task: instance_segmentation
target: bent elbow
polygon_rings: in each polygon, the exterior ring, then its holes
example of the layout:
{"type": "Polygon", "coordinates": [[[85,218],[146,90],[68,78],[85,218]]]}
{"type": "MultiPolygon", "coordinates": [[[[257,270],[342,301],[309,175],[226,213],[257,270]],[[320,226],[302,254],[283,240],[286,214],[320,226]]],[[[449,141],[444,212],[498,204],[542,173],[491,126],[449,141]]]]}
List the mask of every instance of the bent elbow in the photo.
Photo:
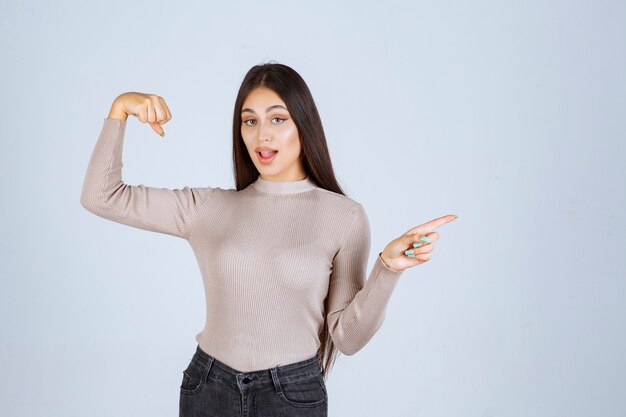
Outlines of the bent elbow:
{"type": "Polygon", "coordinates": [[[361,348],[347,347],[343,347],[339,348],[338,346],[338,350],[343,354],[346,356],[351,356],[358,352],[360,349],[361,348]]]}
{"type": "Polygon", "coordinates": [[[373,337],[378,331],[384,322],[385,314],[383,314],[373,325],[366,330],[361,327],[360,332],[352,332],[340,331],[336,327],[332,333],[333,342],[339,351],[346,356],[352,356],[363,348],[373,337]]]}
{"type": "Polygon", "coordinates": [[[94,212],[97,205],[97,201],[94,197],[88,186],[84,186],[81,192],[80,199],[80,203],[82,207],[91,212],[94,212]]]}
{"type": "Polygon", "coordinates": [[[110,187],[110,186],[103,188],[95,181],[91,180],[86,180],[83,185],[80,198],[80,202],[83,207],[89,211],[97,214],[108,209],[109,203],[113,195],[126,185],[122,182],[118,183],[118,185],[114,187],[110,187]]]}
{"type": "Polygon", "coordinates": [[[105,202],[106,200],[102,194],[96,191],[87,184],[86,183],[81,192],[80,199],[80,205],[88,211],[98,215],[103,211],[106,206],[105,202]]]}
{"type": "Polygon", "coordinates": [[[339,351],[343,354],[347,356],[351,356],[353,355],[363,348],[364,344],[356,343],[358,341],[352,340],[347,340],[345,339],[341,340],[337,340],[333,339],[333,342],[339,351]]]}
{"type": "Polygon", "coordinates": [[[87,198],[85,193],[83,191],[80,196],[80,203],[82,207],[88,210],[89,210],[89,206],[90,202],[87,198]]]}

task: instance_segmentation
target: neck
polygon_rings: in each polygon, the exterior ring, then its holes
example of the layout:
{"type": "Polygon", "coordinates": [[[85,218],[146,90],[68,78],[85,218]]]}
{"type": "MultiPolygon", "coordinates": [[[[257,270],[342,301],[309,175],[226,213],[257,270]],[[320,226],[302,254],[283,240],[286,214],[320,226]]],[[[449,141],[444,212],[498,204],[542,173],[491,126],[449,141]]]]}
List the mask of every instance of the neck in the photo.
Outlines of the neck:
{"type": "Polygon", "coordinates": [[[312,190],[316,188],[316,186],[308,175],[303,179],[299,180],[277,181],[267,180],[260,177],[260,176],[252,183],[253,187],[260,191],[268,193],[283,194],[289,194],[303,192],[312,190]]]}

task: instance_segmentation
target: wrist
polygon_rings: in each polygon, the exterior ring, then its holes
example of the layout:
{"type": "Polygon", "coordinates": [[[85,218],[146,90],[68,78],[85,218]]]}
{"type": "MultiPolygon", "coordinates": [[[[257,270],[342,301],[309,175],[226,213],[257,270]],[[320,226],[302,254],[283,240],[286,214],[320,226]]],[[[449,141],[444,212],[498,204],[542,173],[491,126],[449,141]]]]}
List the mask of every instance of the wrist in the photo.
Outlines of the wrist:
{"type": "Polygon", "coordinates": [[[127,120],[128,116],[128,114],[124,111],[123,104],[117,100],[114,100],[114,101],[110,109],[108,116],[108,118],[112,119],[127,120]]]}
{"type": "Polygon", "coordinates": [[[379,254],[379,256],[384,266],[389,269],[396,272],[400,272],[395,270],[389,266],[389,262],[383,255],[381,251],[379,254]]]}
{"type": "Polygon", "coordinates": [[[389,267],[390,263],[388,259],[387,260],[381,251],[378,255],[378,256],[383,264],[383,266],[389,270],[394,272],[397,273],[404,271],[402,268],[401,270],[393,269],[390,265],[389,267]]]}

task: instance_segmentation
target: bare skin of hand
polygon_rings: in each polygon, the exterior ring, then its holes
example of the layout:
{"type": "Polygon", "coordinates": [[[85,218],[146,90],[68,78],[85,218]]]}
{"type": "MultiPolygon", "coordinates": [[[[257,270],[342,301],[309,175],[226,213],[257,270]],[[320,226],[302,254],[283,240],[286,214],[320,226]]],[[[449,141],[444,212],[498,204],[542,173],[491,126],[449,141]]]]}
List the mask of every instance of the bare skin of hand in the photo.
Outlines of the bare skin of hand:
{"type": "Polygon", "coordinates": [[[451,214],[437,218],[409,230],[401,236],[395,239],[388,244],[380,254],[381,258],[388,267],[398,272],[425,262],[431,259],[431,253],[433,249],[433,243],[439,239],[439,234],[433,230],[456,219],[456,215],[451,214]],[[410,257],[404,252],[408,250],[413,250],[414,257],[410,257]],[[424,236],[428,238],[428,243],[420,239],[424,236]],[[414,243],[422,245],[414,248],[414,243]]]}
{"type": "Polygon", "coordinates": [[[132,115],[138,118],[141,123],[149,123],[155,132],[163,137],[165,133],[161,125],[167,123],[172,117],[171,113],[163,97],[153,94],[148,94],[137,92],[126,92],[116,97],[111,107],[108,117],[112,119],[127,120],[128,115],[132,115]]]}

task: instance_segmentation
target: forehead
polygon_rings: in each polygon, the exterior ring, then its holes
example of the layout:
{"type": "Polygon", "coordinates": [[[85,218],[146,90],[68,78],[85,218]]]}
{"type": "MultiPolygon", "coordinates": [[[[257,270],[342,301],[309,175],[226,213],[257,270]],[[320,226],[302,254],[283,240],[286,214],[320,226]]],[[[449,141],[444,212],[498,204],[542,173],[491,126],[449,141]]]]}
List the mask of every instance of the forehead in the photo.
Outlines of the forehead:
{"type": "Polygon", "coordinates": [[[274,90],[264,87],[258,87],[251,91],[247,96],[243,103],[243,107],[251,107],[249,108],[259,107],[259,109],[265,110],[266,107],[273,104],[280,104],[286,107],[285,103],[283,101],[280,97],[274,90]]]}

